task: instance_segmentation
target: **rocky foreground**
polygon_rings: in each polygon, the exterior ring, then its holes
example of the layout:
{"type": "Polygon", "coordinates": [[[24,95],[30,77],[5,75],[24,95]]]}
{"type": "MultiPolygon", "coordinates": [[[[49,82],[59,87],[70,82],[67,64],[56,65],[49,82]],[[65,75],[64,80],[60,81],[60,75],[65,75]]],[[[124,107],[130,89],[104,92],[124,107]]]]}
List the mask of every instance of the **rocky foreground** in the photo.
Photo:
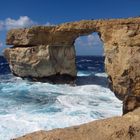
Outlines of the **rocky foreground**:
{"type": "Polygon", "coordinates": [[[102,120],[95,121],[85,124],[78,126],[71,127],[62,129],[57,129],[49,131],[40,131],[29,134],[26,135],[19,138],[13,139],[14,140],[140,140],[140,108],[139,108],[134,111],[127,114],[121,117],[114,117],[102,120]]]}
{"type": "Polygon", "coordinates": [[[4,54],[8,61],[11,69],[14,75],[24,78],[27,78],[34,81],[41,81],[45,82],[48,81],[54,83],[72,83],[75,81],[77,73],[75,61],[75,47],[74,45],[75,41],[79,36],[88,35],[96,31],[104,44],[105,58],[105,64],[106,72],[108,75],[108,80],[110,89],[114,92],[117,98],[123,100],[123,112],[124,116],[120,117],[116,117],[108,119],[96,121],[86,124],[79,126],[62,129],[58,129],[46,132],[47,131],[41,131],[30,134],[17,139],[15,140],[130,140],[140,140],[140,109],[136,108],[140,107],[140,17],[135,18],[121,19],[99,20],[84,20],[76,22],[66,23],[60,25],[47,27],[45,26],[38,26],[29,28],[19,29],[10,30],[7,35],[7,45],[13,45],[13,47],[5,49],[4,54]],[[136,109],[134,112],[130,112],[136,109]]]}

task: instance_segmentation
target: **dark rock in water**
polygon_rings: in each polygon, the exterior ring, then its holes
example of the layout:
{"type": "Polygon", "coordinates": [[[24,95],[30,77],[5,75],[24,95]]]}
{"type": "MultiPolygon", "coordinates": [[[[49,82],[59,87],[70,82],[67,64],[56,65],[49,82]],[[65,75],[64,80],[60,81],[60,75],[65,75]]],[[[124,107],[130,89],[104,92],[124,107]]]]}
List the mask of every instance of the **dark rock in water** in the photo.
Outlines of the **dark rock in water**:
{"type": "Polygon", "coordinates": [[[67,74],[61,74],[63,75],[57,74],[55,75],[54,75],[46,77],[34,77],[30,76],[26,77],[21,77],[24,79],[28,79],[26,80],[37,82],[47,82],[55,84],[69,84],[74,85],[75,83],[76,77],[73,77],[67,74]]]}

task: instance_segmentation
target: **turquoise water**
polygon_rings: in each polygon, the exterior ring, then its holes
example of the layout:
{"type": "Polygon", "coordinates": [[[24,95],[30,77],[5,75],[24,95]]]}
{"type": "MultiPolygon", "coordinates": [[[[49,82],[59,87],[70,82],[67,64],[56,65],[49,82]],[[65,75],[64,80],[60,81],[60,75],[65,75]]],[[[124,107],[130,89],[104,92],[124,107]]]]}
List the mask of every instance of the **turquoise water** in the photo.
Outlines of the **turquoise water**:
{"type": "MultiPolygon", "coordinates": [[[[31,132],[36,131],[41,129],[50,130],[54,128],[61,128],[84,123],[95,120],[109,117],[119,115],[121,114],[121,103],[107,87],[107,76],[101,68],[100,65],[98,70],[95,69],[94,66],[84,66],[85,62],[85,57],[83,61],[79,61],[80,63],[78,66],[78,73],[77,86],[63,85],[53,85],[48,83],[32,82],[26,81],[19,78],[15,77],[11,74],[1,74],[0,77],[0,140],[8,140],[31,132]]],[[[86,64],[87,63],[91,62],[86,60],[86,64]]]]}

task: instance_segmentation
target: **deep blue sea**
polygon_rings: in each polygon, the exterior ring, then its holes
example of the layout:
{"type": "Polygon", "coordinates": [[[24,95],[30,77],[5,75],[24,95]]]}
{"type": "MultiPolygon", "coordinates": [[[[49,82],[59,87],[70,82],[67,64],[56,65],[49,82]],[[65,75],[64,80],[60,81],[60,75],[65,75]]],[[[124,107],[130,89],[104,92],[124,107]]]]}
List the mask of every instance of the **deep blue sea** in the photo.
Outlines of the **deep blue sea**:
{"type": "Polygon", "coordinates": [[[61,128],[80,124],[99,119],[101,119],[121,114],[121,103],[108,88],[107,83],[107,76],[104,70],[104,57],[94,56],[78,56],[76,61],[77,65],[78,73],[77,81],[76,82],[77,86],[63,85],[55,85],[47,83],[34,82],[30,82],[14,76],[11,73],[8,65],[6,61],[3,57],[0,57],[0,140],[8,140],[25,134],[34,131],[36,131],[41,129],[50,130],[54,128],[61,128]]]}

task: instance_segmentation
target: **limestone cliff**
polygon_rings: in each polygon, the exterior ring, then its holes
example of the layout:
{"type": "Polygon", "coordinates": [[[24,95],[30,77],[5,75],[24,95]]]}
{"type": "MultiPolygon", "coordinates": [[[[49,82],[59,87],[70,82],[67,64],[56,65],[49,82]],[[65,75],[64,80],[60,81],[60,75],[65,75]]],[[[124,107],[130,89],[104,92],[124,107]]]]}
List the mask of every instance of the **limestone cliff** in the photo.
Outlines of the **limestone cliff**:
{"type": "Polygon", "coordinates": [[[67,75],[71,77],[75,77],[76,75],[75,57],[74,44],[76,38],[84,35],[88,35],[94,32],[98,32],[99,35],[104,44],[105,56],[105,63],[106,71],[108,75],[109,83],[110,88],[116,95],[119,99],[124,99],[125,95],[129,95],[140,96],[140,33],[140,18],[130,18],[126,19],[121,19],[99,20],[84,20],[76,22],[66,23],[60,25],[48,27],[42,26],[38,26],[27,29],[15,29],[8,32],[7,37],[7,45],[13,45],[13,47],[5,50],[5,55],[10,65],[12,72],[16,75],[23,77],[30,77],[37,80],[46,77],[54,75],[67,75]]]}
{"type": "Polygon", "coordinates": [[[76,75],[75,56],[75,50],[73,46],[58,46],[44,45],[40,45],[38,46],[18,47],[18,46],[11,48],[6,49],[5,51],[5,55],[10,65],[12,71],[15,75],[35,81],[47,81],[55,83],[55,82],[60,83],[64,83],[71,82],[69,81],[76,79],[74,78],[76,75]]]}
{"type": "Polygon", "coordinates": [[[85,124],[78,126],[71,127],[62,129],[57,129],[49,131],[40,131],[29,134],[28,134],[25,136],[15,139],[13,140],[139,140],[140,138],[140,108],[132,112],[127,114],[121,117],[114,117],[102,120],[95,121],[85,124]]]}

